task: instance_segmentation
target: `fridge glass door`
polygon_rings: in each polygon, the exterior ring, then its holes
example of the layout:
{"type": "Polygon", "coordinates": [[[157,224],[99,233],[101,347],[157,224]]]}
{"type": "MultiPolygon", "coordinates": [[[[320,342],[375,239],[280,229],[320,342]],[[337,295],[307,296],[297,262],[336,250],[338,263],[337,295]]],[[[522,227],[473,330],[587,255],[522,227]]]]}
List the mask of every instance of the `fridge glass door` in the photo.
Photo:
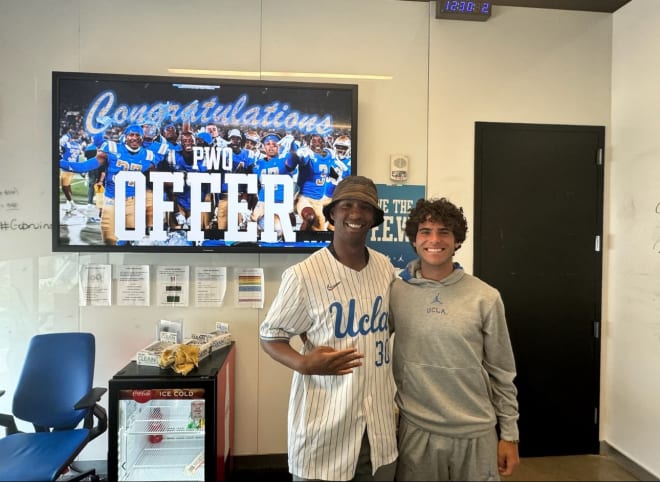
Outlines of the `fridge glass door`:
{"type": "Polygon", "coordinates": [[[204,480],[205,414],[204,389],[168,389],[120,390],[118,400],[118,472],[120,481],[169,481],[204,480]]]}

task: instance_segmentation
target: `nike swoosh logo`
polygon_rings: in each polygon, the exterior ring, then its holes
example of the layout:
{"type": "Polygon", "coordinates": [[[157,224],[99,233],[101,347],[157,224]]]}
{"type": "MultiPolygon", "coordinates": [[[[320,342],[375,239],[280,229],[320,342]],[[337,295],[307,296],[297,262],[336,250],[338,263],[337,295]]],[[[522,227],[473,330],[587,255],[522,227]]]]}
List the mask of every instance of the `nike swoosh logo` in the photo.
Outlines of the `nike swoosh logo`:
{"type": "Polygon", "coordinates": [[[334,290],[340,283],[341,285],[341,281],[339,281],[334,284],[328,284],[327,286],[327,290],[330,291],[334,290]]]}

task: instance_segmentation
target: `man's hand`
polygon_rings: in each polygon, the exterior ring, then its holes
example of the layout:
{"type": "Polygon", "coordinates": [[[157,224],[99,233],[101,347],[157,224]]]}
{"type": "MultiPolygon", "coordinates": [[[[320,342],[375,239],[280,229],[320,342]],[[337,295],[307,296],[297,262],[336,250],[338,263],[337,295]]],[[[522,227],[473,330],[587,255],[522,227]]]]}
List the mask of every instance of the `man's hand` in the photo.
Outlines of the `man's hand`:
{"type": "Polygon", "coordinates": [[[294,138],[292,134],[287,134],[287,135],[278,141],[280,155],[289,153],[291,149],[292,143],[294,142],[294,138]]]}
{"type": "Polygon", "coordinates": [[[302,159],[311,158],[313,157],[313,152],[310,147],[305,146],[301,146],[296,152],[297,156],[302,159]]]}
{"type": "Polygon", "coordinates": [[[299,371],[303,374],[310,375],[344,375],[352,373],[353,369],[362,365],[361,359],[364,358],[364,354],[358,353],[356,348],[352,348],[341,350],[336,350],[327,346],[320,346],[305,355],[299,371]]]}
{"type": "Polygon", "coordinates": [[[508,441],[500,440],[498,444],[498,466],[499,474],[503,476],[507,476],[511,475],[520,462],[518,450],[518,443],[508,441]]]}

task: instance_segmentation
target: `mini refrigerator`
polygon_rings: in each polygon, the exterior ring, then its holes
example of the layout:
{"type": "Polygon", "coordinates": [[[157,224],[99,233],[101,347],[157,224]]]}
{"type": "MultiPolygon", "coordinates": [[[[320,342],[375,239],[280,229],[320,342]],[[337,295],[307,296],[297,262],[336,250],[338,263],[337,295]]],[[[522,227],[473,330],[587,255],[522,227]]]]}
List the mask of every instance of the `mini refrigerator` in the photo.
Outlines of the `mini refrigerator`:
{"type": "Polygon", "coordinates": [[[234,343],[207,355],[186,377],[176,373],[171,369],[140,365],[133,361],[117,372],[109,382],[108,473],[111,481],[225,481],[232,470],[232,459],[234,399],[234,343]]]}

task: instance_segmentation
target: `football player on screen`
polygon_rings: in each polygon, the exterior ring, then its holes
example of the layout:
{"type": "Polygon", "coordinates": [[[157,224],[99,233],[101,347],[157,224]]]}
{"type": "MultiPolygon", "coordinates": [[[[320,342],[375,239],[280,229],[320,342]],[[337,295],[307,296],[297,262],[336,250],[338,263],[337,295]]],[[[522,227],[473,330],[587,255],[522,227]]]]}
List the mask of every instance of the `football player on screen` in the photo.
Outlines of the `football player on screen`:
{"type": "Polygon", "coordinates": [[[323,211],[323,200],[326,194],[326,186],[335,164],[334,153],[329,149],[325,147],[325,142],[322,136],[314,133],[310,138],[309,147],[304,146],[299,148],[287,160],[286,165],[292,172],[297,166],[298,172],[297,177],[298,193],[295,198],[294,205],[295,212],[303,219],[299,231],[324,231],[326,227],[326,221],[323,211]]]}
{"type": "MultiPolygon", "coordinates": [[[[258,231],[262,231],[263,227],[265,208],[264,176],[271,175],[284,175],[293,176],[293,170],[286,165],[287,161],[290,161],[292,154],[290,150],[292,143],[287,138],[282,139],[280,135],[275,133],[267,133],[261,140],[264,151],[264,155],[259,157],[254,164],[253,172],[258,176],[259,189],[258,194],[258,201],[251,214],[251,221],[257,222],[258,231]]],[[[274,199],[276,203],[282,203],[284,200],[284,187],[280,185],[275,188],[274,199]]],[[[277,215],[275,221],[275,230],[281,235],[282,232],[281,221],[277,215]]]]}
{"type": "MultiPolygon", "coordinates": [[[[60,147],[61,161],[72,162],[76,162],[80,161],[84,150],[84,145],[81,139],[80,131],[72,128],[65,134],[61,137],[59,143],[60,147]]],[[[60,172],[60,182],[61,188],[66,200],[65,207],[65,213],[68,215],[75,211],[77,207],[73,199],[71,186],[74,176],[74,172],[64,170],[60,172]]]]}
{"type": "MultiPolygon", "coordinates": [[[[174,213],[175,224],[171,228],[178,230],[189,230],[191,221],[191,185],[188,176],[190,173],[201,172],[208,172],[205,162],[195,162],[193,149],[196,144],[196,139],[191,129],[188,128],[182,131],[180,143],[182,150],[176,153],[174,172],[184,172],[184,178],[183,190],[174,192],[174,213]]],[[[203,191],[201,195],[200,201],[204,199],[207,193],[203,191]]]]}
{"type": "Polygon", "coordinates": [[[254,158],[257,159],[261,154],[261,147],[260,136],[256,131],[250,130],[245,132],[244,148],[250,151],[254,152],[254,158]]]}
{"type": "MultiPolygon", "coordinates": [[[[241,132],[235,128],[231,128],[228,133],[229,143],[227,147],[222,150],[224,159],[227,155],[230,159],[230,172],[235,173],[252,173],[257,155],[254,151],[243,148],[243,138],[241,132]]],[[[217,228],[223,231],[227,231],[228,219],[228,187],[223,176],[222,191],[218,199],[216,214],[217,224],[217,228]]],[[[236,201],[248,201],[248,195],[244,186],[239,187],[239,199],[236,201]]]]}
{"type": "MultiPolygon", "coordinates": [[[[215,149],[214,144],[214,139],[210,133],[203,129],[197,132],[195,136],[195,147],[202,149],[203,157],[202,161],[205,165],[209,173],[223,172],[221,163],[209,159],[211,149],[215,149]]],[[[211,235],[214,239],[219,237],[217,211],[220,193],[214,193],[209,190],[204,194],[204,201],[210,202],[211,212],[202,212],[201,216],[203,229],[212,231],[211,235]]]]}
{"type": "MultiPolygon", "coordinates": [[[[332,200],[336,186],[344,177],[351,175],[352,170],[351,159],[351,140],[349,136],[345,135],[340,135],[335,139],[333,144],[334,156],[334,166],[326,184],[326,190],[324,198],[322,202],[324,206],[332,202],[332,200]]],[[[327,226],[328,230],[333,231],[335,226],[328,224],[327,226]]]]}
{"type": "MultiPolygon", "coordinates": [[[[163,159],[167,157],[170,150],[170,145],[160,133],[158,126],[152,122],[147,122],[142,125],[143,133],[143,147],[154,152],[157,160],[163,159]]],[[[153,227],[153,183],[148,180],[146,195],[146,217],[147,235],[153,227]]]]}
{"type": "MultiPolygon", "coordinates": [[[[122,143],[109,140],[103,143],[96,156],[83,162],[60,161],[60,168],[66,171],[78,173],[88,172],[99,167],[106,167],[104,200],[101,221],[101,230],[103,242],[107,245],[117,245],[119,241],[115,231],[115,196],[116,192],[115,177],[122,171],[135,171],[146,172],[154,168],[158,160],[157,156],[154,152],[143,147],[143,130],[140,125],[134,124],[129,126],[124,130],[122,143]]],[[[135,229],[135,186],[128,182],[125,187],[125,229],[135,229]]]]}
{"type": "Polygon", "coordinates": [[[333,145],[336,161],[336,165],[339,171],[339,177],[333,187],[329,194],[330,198],[334,192],[334,186],[346,176],[351,174],[351,140],[349,136],[345,135],[341,135],[334,141],[333,145]]]}

